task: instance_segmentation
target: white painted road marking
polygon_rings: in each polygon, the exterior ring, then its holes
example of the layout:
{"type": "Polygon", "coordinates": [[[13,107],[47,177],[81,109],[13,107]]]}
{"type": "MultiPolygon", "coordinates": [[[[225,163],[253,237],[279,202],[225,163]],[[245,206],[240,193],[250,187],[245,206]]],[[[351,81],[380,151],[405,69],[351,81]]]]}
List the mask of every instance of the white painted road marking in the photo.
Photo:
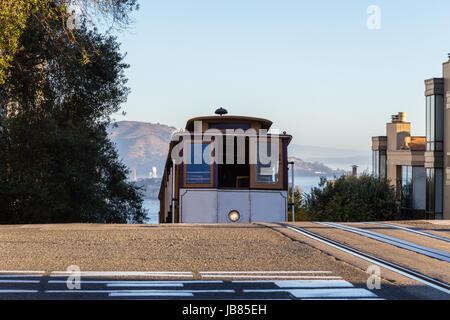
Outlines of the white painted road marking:
{"type": "Polygon", "coordinates": [[[109,297],[194,297],[193,293],[180,293],[176,292],[166,293],[148,293],[144,292],[138,293],[129,293],[123,292],[125,293],[111,293],[110,292],[109,297]]]}
{"type": "Polygon", "coordinates": [[[0,294],[8,294],[25,293],[37,293],[40,291],[36,290],[0,290],[0,294]]]}
{"type": "Polygon", "coordinates": [[[344,288],[324,289],[320,288],[320,289],[313,288],[311,289],[246,289],[242,292],[249,293],[268,293],[283,292],[287,292],[297,298],[361,298],[378,298],[378,296],[372,292],[366,289],[354,288],[344,288]]]}
{"type": "Polygon", "coordinates": [[[0,283],[32,283],[37,284],[35,283],[40,283],[40,280],[0,280],[0,283]]]}
{"type": "Polygon", "coordinates": [[[0,278],[41,278],[44,276],[38,275],[18,275],[10,274],[8,275],[0,275],[0,278]]]}
{"type": "Polygon", "coordinates": [[[201,271],[198,273],[203,274],[307,274],[312,273],[310,274],[332,273],[332,271],[201,271]]]}
{"type": "Polygon", "coordinates": [[[69,293],[73,294],[86,293],[109,293],[107,294],[114,293],[125,293],[129,294],[150,293],[154,294],[161,293],[167,294],[172,293],[229,293],[235,293],[235,290],[46,290],[45,293],[62,293],[64,294],[69,293]]]}
{"type": "Polygon", "coordinates": [[[113,283],[109,283],[105,285],[108,287],[182,287],[185,285],[181,283],[166,283],[164,284],[158,283],[113,283]]]}
{"type": "Polygon", "coordinates": [[[308,281],[302,280],[304,281],[280,281],[274,282],[278,287],[283,288],[305,288],[314,287],[318,288],[325,287],[355,287],[351,283],[344,280],[330,280],[326,281],[324,280],[308,281]]]}
{"type": "Polygon", "coordinates": [[[341,277],[337,276],[282,276],[260,275],[231,275],[215,274],[209,275],[202,275],[202,277],[209,278],[240,278],[259,279],[263,278],[270,279],[342,279],[341,277]]]}
{"type": "MultiPolygon", "coordinates": [[[[122,280],[124,281],[114,280],[105,280],[101,281],[91,280],[81,280],[80,283],[83,284],[112,284],[117,283],[128,284],[132,286],[134,285],[132,284],[148,284],[163,285],[169,282],[171,283],[182,284],[194,284],[198,283],[205,284],[215,284],[222,283],[224,282],[219,280],[211,281],[207,281],[203,280],[195,281],[190,280],[182,281],[173,280],[169,281],[146,281],[140,280],[132,281],[122,280]]],[[[63,284],[67,283],[67,280],[51,280],[47,282],[50,284],[63,284]]]]}
{"type": "MultiPolygon", "coordinates": [[[[37,290],[15,287],[0,289],[0,297],[17,294],[45,294],[51,296],[59,296],[63,295],[89,297],[93,295],[106,295],[103,297],[120,298],[146,297],[151,298],[193,298],[206,297],[210,299],[266,299],[270,300],[281,299],[285,297],[315,299],[360,299],[379,298],[377,295],[365,289],[356,288],[350,283],[337,276],[310,276],[305,274],[324,273],[328,274],[332,271],[292,271],[288,273],[283,271],[271,271],[269,275],[266,271],[240,271],[234,272],[226,271],[202,272],[203,277],[247,278],[251,279],[230,281],[216,280],[178,280],[174,281],[168,280],[98,280],[94,279],[80,281],[84,286],[82,290],[69,290],[64,286],[67,280],[55,279],[44,282],[37,280],[21,279],[13,280],[0,278],[0,284],[38,284],[49,285],[46,289],[37,290]],[[251,280],[261,278],[266,280],[251,280]],[[281,280],[287,277],[290,280],[281,280]],[[301,280],[297,278],[308,278],[301,280]]],[[[83,272],[83,274],[99,276],[124,275],[128,276],[137,275],[152,276],[156,274],[170,276],[182,274],[187,276],[188,272],[109,272],[83,272]]],[[[52,277],[63,274],[67,276],[73,274],[69,272],[53,272],[52,277]]],[[[24,272],[20,275],[9,274],[6,276],[24,276],[24,272]]]]}
{"type": "Polygon", "coordinates": [[[320,276],[314,274],[331,274],[333,271],[326,271],[320,270],[322,271],[200,271],[199,273],[202,278],[230,278],[253,279],[290,279],[294,280],[307,279],[341,279],[341,277],[333,276],[320,276]]]}
{"type": "MultiPolygon", "coordinates": [[[[136,271],[83,271],[76,274],[82,277],[122,277],[126,276],[127,277],[131,276],[140,277],[182,277],[180,278],[187,277],[192,278],[193,276],[192,272],[156,272],[146,271],[142,272],[136,271]]],[[[74,274],[72,272],[64,271],[55,271],[50,274],[51,277],[69,276],[74,274]]]]}
{"type": "Polygon", "coordinates": [[[297,289],[287,291],[297,298],[345,298],[343,297],[350,298],[375,298],[379,296],[370,291],[366,289],[353,288],[349,289],[345,288],[344,289],[338,288],[340,289],[297,289]]]}
{"type": "Polygon", "coordinates": [[[44,271],[0,271],[0,275],[5,274],[43,274],[46,272],[44,271]]]}
{"type": "Polygon", "coordinates": [[[361,300],[368,301],[383,301],[386,299],[380,298],[304,298],[301,300],[316,301],[347,301],[351,300],[354,301],[354,300],[361,301],[361,300]]]}

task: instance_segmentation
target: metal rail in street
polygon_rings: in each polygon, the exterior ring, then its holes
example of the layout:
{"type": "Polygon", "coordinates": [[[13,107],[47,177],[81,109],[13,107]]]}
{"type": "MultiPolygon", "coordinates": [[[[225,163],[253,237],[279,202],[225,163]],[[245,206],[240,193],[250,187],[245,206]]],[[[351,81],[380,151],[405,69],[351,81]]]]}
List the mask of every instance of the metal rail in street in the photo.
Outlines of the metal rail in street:
{"type": "Polygon", "coordinates": [[[281,225],[293,231],[342,251],[390,270],[397,273],[424,284],[428,286],[450,295],[450,285],[442,281],[430,277],[387,260],[376,257],[366,252],[354,248],[342,243],[325,237],[301,227],[283,223],[281,225]]]}
{"type": "Polygon", "coordinates": [[[408,241],[400,239],[394,237],[364,229],[341,224],[337,223],[325,222],[315,222],[318,224],[343,230],[349,232],[355,233],[362,236],[382,242],[404,249],[420,254],[424,255],[447,262],[450,262],[450,253],[435,249],[427,247],[408,241]]]}
{"type": "Polygon", "coordinates": [[[424,232],[423,232],[413,229],[400,226],[386,223],[372,222],[363,222],[365,223],[363,224],[384,226],[397,229],[402,230],[413,233],[417,234],[431,238],[447,242],[450,242],[450,239],[448,238],[442,237],[432,234],[424,232]]]}

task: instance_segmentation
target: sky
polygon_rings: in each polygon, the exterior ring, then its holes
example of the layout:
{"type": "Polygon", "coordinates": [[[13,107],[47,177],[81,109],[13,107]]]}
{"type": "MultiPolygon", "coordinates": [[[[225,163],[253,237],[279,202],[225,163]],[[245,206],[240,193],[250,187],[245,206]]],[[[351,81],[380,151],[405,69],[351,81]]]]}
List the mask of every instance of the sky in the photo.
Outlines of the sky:
{"type": "Polygon", "coordinates": [[[425,116],[424,79],[442,76],[442,63],[448,60],[450,23],[450,0],[421,1],[391,0],[319,0],[313,1],[291,0],[140,0],[141,8],[134,16],[135,21],[129,30],[119,33],[118,38],[130,67],[126,72],[131,90],[128,100],[123,106],[126,116],[115,115],[115,119],[161,123],[183,129],[188,118],[213,114],[216,107],[223,106],[232,114],[272,119],[276,128],[293,135],[293,142],[298,144],[364,151],[370,151],[372,136],[385,135],[385,126],[391,115],[401,111],[407,113],[407,120],[412,122],[413,135],[425,135],[425,116]],[[379,20],[367,10],[373,4],[380,9],[379,20]],[[379,22],[380,29],[368,28],[368,21],[379,22]]]}

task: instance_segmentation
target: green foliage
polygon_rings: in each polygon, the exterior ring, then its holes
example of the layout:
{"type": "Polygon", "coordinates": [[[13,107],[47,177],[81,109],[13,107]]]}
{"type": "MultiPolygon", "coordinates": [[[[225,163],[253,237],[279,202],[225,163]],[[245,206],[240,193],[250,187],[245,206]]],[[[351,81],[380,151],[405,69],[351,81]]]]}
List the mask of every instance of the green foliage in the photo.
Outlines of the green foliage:
{"type": "MultiPolygon", "coordinates": [[[[95,26],[93,17],[98,16],[103,18],[102,21],[110,21],[114,24],[121,26],[127,25],[130,21],[129,13],[138,9],[137,0],[0,0],[0,85],[5,83],[11,63],[17,53],[23,49],[20,40],[27,28],[30,20],[38,23],[41,29],[45,31],[47,36],[54,44],[62,40],[71,42],[78,45],[77,40],[70,28],[67,28],[67,22],[72,16],[71,8],[78,8],[83,21],[91,26],[95,26]]],[[[85,53],[85,58],[90,56],[90,48],[86,47],[79,48],[85,53]]]]}
{"type": "MultiPolygon", "coordinates": [[[[307,221],[308,217],[307,213],[303,210],[302,205],[302,192],[298,189],[296,189],[294,195],[294,203],[295,221],[307,221]]],[[[289,200],[288,217],[288,221],[292,221],[292,187],[290,187],[289,190],[289,200]]]]}
{"type": "MultiPolygon", "coordinates": [[[[73,32],[75,42],[62,39],[56,41],[49,39],[48,34],[37,19],[29,19],[25,30],[19,39],[21,48],[12,59],[4,85],[0,86],[0,106],[7,106],[7,114],[0,115],[0,223],[40,223],[85,222],[113,223],[142,222],[146,217],[146,212],[142,207],[141,189],[126,181],[127,169],[119,160],[114,145],[109,141],[106,130],[112,114],[119,111],[129,92],[124,74],[127,65],[123,63],[118,44],[114,37],[101,35],[84,27],[73,32]],[[92,49],[93,54],[88,62],[83,59],[83,50],[86,46],[92,49]]],[[[52,27],[57,33],[58,23],[52,27]]]]}
{"type": "Polygon", "coordinates": [[[319,221],[353,222],[362,221],[375,221],[390,220],[395,218],[397,210],[395,191],[387,179],[379,179],[365,174],[359,177],[347,176],[343,176],[334,181],[328,181],[322,177],[319,187],[313,188],[310,194],[305,194],[303,198],[303,209],[307,213],[310,220],[319,221]]]}

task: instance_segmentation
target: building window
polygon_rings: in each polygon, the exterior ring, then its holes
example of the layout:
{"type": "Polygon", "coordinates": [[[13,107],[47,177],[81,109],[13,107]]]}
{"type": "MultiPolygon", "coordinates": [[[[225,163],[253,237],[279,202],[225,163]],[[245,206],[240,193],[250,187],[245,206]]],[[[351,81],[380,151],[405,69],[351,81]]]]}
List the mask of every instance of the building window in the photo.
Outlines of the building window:
{"type": "Polygon", "coordinates": [[[443,95],[434,95],[426,97],[426,129],[427,151],[443,151],[443,139],[444,127],[443,119],[444,111],[444,100],[443,95]]]}
{"type": "Polygon", "coordinates": [[[406,208],[410,208],[413,209],[413,171],[411,166],[402,166],[402,178],[401,183],[402,203],[402,207],[406,208]]]}
{"type": "Polygon", "coordinates": [[[427,198],[427,202],[426,209],[428,214],[432,215],[436,219],[442,219],[443,205],[443,169],[427,168],[427,182],[426,186],[427,198]]]}
{"type": "Polygon", "coordinates": [[[412,169],[413,179],[412,183],[413,189],[413,209],[425,211],[426,207],[426,169],[423,167],[413,167],[412,169]]]}
{"type": "Polygon", "coordinates": [[[379,175],[380,178],[385,179],[387,176],[387,158],[386,151],[381,151],[380,154],[379,166],[380,164],[379,170],[380,174],[379,175]]]}
{"type": "Polygon", "coordinates": [[[378,178],[380,176],[379,169],[379,152],[380,151],[376,150],[372,152],[372,167],[373,175],[378,178]]]}
{"type": "Polygon", "coordinates": [[[372,156],[372,168],[373,174],[375,177],[383,179],[386,178],[386,162],[387,160],[386,155],[386,151],[374,150],[372,156]]]}
{"type": "Polygon", "coordinates": [[[435,101],[436,105],[435,120],[435,144],[436,150],[441,151],[443,150],[444,130],[444,97],[441,95],[437,95],[435,101]]]}
{"type": "Polygon", "coordinates": [[[211,173],[212,171],[210,158],[211,142],[202,142],[200,143],[190,143],[187,148],[186,178],[186,183],[189,185],[207,185],[211,184],[211,173]]]}

